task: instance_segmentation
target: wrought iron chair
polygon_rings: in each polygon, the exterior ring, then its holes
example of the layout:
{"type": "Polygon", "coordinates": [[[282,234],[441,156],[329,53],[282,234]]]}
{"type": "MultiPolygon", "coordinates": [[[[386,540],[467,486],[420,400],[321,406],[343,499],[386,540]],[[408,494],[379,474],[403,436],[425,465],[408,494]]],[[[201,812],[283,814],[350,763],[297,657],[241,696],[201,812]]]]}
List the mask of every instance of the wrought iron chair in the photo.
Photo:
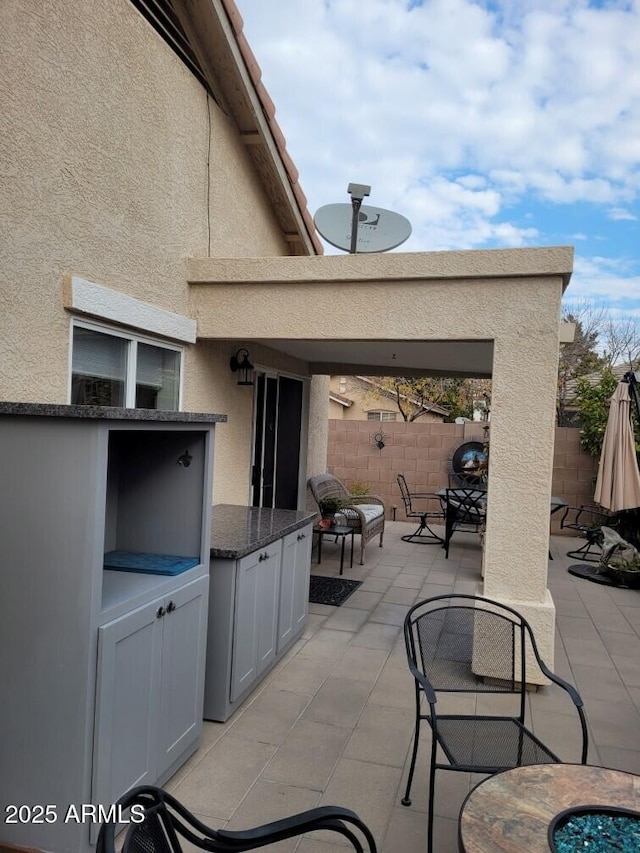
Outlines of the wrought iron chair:
{"type": "Polygon", "coordinates": [[[398,474],[397,480],[407,519],[419,519],[419,524],[415,532],[401,537],[403,541],[422,544],[442,543],[444,539],[433,531],[429,523],[436,521],[443,526],[445,515],[442,501],[435,493],[419,492],[410,492],[403,474],[398,474]]]}
{"type": "Polygon", "coordinates": [[[117,814],[125,814],[125,809],[131,809],[128,820],[129,824],[122,847],[122,853],[181,853],[191,845],[215,853],[240,853],[257,849],[318,830],[328,830],[345,838],[356,853],[377,853],[375,841],[369,829],[353,811],[335,806],[318,807],[268,824],[244,831],[214,830],[202,823],[171,795],[158,787],[144,786],[133,789],[116,803],[116,817],[101,826],[97,844],[97,853],[116,853],[117,814]]]}
{"type": "Polygon", "coordinates": [[[484,526],[486,519],[486,490],[475,487],[458,487],[445,489],[445,536],[444,545],[446,558],[448,558],[450,541],[455,530],[477,532],[484,526]]]}
{"type": "Polygon", "coordinates": [[[580,536],[586,540],[585,544],[578,549],[567,552],[567,556],[583,561],[596,563],[600,562],[602,554],[602,525],[613,526],[614,521],[610,513],[603,507],[583,505],[579,507],[567,506],[560,521],[560,528],[575,530],[580,536]]]}
{"type": "Polygon", "coordinates": [[[530,625],[517,611],[489,599],[470,595],[450,594],[423,600],[409,610],[404,623],[404,634],[409,667],[414,677],[416,718],[413,749],[403,805],[411,805],[410,795],[419,743],[421,721],[427,721],[432,733],[430,767],[428,817],[428,852],[432,852],[435,775],[438,769],[490,774],[525,764],[555,763],[561,760],[525,726],[526,666],[529,661],[537,665],[545,676],[569,695],[577,712],[582,730],[582,764],[587,762],[588,736],[582,700],[574,687],[550,671],[541,659],[530,625]],[[513,694],[514,715],[462,714],[439,713],[438,700],[440,693],[476,694],[513,694]],[[438,761],[438,748],[444,753],[444,761],[438,761]],[[426,701],[423,709],[420,704],[423,696],[426,701]]]}

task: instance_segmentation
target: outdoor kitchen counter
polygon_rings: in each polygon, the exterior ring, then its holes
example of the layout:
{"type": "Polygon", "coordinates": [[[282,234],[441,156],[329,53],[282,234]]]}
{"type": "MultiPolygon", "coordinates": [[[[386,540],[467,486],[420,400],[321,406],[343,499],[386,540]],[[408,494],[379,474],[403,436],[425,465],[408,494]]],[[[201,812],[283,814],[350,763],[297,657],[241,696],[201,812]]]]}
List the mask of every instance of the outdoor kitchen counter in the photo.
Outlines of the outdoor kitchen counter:
{"type": "Polygon", "coordinates": [[[235,560],[264,547],[311,523],[318,515],[312,511],[302,510],[269,509],[229,504],[213,505],[211,529],[211,545],[210,556],[214,558],[231,559],[235,560]]]}

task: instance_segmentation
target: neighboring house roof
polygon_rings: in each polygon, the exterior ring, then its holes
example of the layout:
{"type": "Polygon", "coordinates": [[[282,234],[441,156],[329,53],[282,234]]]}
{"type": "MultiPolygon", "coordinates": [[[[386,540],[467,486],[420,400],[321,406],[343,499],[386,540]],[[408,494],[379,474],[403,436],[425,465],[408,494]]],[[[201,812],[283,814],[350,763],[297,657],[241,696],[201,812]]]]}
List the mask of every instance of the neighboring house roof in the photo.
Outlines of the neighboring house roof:
{"type": "MultiPolygon", "coordinates": [[[[566,384],[565,404],[569,409],[576,405],[577,384],[579,380],[585,380],[594,387],[600,381],[602,374],[601,370],[568,380],[566,384]]],[[[621,364],[615,365],[610,369],[619,382],[630,369],[629,364],[626,362],[621,364]]]]}
{"type": "Polygon", "coordinates": [[[261,80],[262,73],[243,32],[243,20],[233,0],[171,0],[172,8],[180,22],[208,88],[219,106],[237,125],[241,140],[247,147],[292,255],[323,254],[323,246],[317,235],[304,193],[299,182],[299,173],[286,149],[286,141],[275,117],[275,106],[261,80]]]}
{"type": "MultiPolygon", "coordinates": [[[[393,403],[395,409],[397,409],[397,402],[395,393],[381,385],[379,381],[374,377],[358,376],[354,376],[350,379],[356,380],[363,386],[362,391],[374,391],[382,397],[387,399],[393,403]]],[[[448,410],[434,403],[425,403],[421,405],[425,411],[433,412],[445,417],[449,414],[448,410]]],[[[339,397],[341,396],[332,391],[329,397],[339,397]]],[[[409,398],[414,405],[418,405],[418,401],[409,398]]],[[[407,399],[406,395],[401,394],[402,399],[407,399]]]]}
{"type": "Polygon", "coordinates": [[[329,399],[347,408],[351,407],[353,405],[353,401],[343,395],[339,394],[335,392],[330,392],[329,399]]]}

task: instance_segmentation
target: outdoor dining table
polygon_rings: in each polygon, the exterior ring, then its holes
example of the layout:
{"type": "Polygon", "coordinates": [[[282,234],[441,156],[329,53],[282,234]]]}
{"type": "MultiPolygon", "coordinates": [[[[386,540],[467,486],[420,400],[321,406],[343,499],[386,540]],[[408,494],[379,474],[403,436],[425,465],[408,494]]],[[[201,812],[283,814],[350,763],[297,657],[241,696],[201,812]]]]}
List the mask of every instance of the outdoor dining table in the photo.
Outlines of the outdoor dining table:
{"type": "MultiPolygon", "coordinates": [[[[468,487],[466,487],[467,492],[473,500],[477,502],[479,510],[486,512],[486,499],[487,489],[484,487],[479,487],[469,494],[468,487]]],[[[567,506],[567,502],[561,497],[552,495],[550,499],[550,514],[551,516],[563,508],[567,506]]],[[[452,490],[444,487],[434,493],[439,497],[443,503],[446,502],[447,492],[452,490]]],[[[549,549],[549,559],[554,560],[550,550],[549,549]]]]}

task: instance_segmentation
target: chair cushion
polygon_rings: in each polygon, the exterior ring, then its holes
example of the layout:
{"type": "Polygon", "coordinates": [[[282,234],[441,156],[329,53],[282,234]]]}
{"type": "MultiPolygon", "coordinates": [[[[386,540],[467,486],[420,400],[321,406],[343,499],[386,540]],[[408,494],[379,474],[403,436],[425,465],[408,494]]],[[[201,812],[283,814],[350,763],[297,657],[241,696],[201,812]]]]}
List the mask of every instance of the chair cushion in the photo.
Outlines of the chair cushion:
{"type": "Polygon", "coordinates": [[[358,509],[363,512],[365,518],[365,522],[369,522],[383,515],[384,513],[384,507],[377,504],[357,504],[358,509]]]}

